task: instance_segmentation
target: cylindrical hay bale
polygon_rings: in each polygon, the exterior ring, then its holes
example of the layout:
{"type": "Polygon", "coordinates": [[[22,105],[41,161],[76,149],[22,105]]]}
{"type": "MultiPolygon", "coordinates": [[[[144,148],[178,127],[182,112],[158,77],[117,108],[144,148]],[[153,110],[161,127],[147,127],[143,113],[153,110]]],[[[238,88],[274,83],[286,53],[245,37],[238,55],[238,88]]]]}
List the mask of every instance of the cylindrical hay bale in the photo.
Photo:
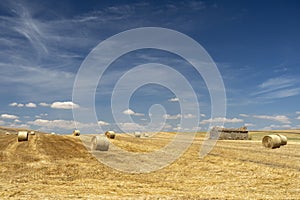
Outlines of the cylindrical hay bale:
{"type": "Polygon", "coordinates": [[[108,138],[113,139],[115,139],[115,132],[113,131],[106,131],[105,134],[108,138]]]}
{"type": "Polygon", "coordinates": [[[288,144],[287,143],[287,137],[283,135],[279,134],[275,134],[278,135],[280,137],[281,141],[281,146],[288,144]]]}
{"type": "Polygon", "coordinates": [[[144,133],[144,137],[149,137],[149,134],[148,133],[144,133]]]}
{"type": "Polygon", "coordinates": [[[267,135],[269,136],[264,136],[262,140],[263,147],[264,145],[267,148],[272,148],[272,149],[276,148],[280,148],[281,144],[281,140],[280,136],[276,135],[267,135]]]}
{"type": "Polygon", "coordinates": [[[134,135],[136,138],[140,138],[141,136],[141,132],[136,131],[135,133],[134,131],[134,135]]]}
{"type": "Polygon", "coordinates": [[[18,142],[23,141],[28,141],[28,132],[26,131],[19,131],[18,134],[18,142]]]}
{"type": "Polygon", "coordinates": [[[7,132],[4,134],[9,135],[10,135],[10,132],[7,132]]]}
{"type": "Polygon", "coordinates": [[[35,135],[35,132],[34,131],[30,131],[30,135],[35,135]]]}
{"type": "Polygon", "coordinates": [[[73,135],[76,136],[80,136],[80,130],[75,129],[73,132],[73,135]]]}
{"type": "Polygon", "coordinates": [[[91,150],[94,151],[108,151],[109,147],[109,143],[110,143],[107,137],[103,136],[93,136],[91,140],[91,150]]]}
{"type": "Polygon", "coordinates": [[[53,135],[57,134],[55,132],[51,132],[52,136],[53,135]]]}

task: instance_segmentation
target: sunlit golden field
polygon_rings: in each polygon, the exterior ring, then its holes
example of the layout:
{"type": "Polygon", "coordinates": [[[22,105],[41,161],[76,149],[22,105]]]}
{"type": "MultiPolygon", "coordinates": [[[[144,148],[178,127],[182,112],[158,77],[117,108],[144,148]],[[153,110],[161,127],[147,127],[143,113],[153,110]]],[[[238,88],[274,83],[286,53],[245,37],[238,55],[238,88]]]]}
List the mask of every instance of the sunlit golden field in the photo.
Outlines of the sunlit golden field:
{"type": "MultiPolygon", "coordinates": [[[[98,162],[83,145],[79,137],[68,135],[53,135],[41,133],[30,135],[28,142],[17,142],[17,134],[7,135],[0,131],[0,157],[1,163],[0,170],[0,199],[120,199],[261,199],[300,199],[300,130],[294,130],[281,132],[288,137],[288,144],[278,149],[268,149],[263,147],[261,143],[262,136],[272,132],[251,132],[252,140],[246,141],[218,141],[214,149],[203,159],[199,159],[199,151],[204,139],[205,133],[198,133],[192,145],[177,161],[162,169],[154,172],[143,174],[130,174],[114,170],[98,162]]],[[[150,138],[136,138],[118,134],[115,140],[111,140],[114,144],[129,151],[140,152],[148,152],[162,148],[175,133],[162,133],[150,138]]],[[[8,131],[13,132],[13,128],[8,131]]]]}

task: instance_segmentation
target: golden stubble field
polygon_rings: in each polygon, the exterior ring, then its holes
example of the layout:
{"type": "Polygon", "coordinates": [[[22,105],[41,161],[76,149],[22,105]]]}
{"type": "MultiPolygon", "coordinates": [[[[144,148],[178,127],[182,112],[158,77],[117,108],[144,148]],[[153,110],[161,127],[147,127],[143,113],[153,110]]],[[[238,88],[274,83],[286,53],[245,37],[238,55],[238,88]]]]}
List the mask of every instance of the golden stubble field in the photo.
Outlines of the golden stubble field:
{"type": "MultiPolygon", "coordinates": [[[[300,199],[300,131],[284,131],[285,136],[292,138],[287,145],[277,149],[266,149],[261,144],[261,137],[271,132],[251,132],[253,140],[247,141],[219,141],[211,153],[201,160],[198,155],[205,133],[199,133],[191,146],[177,161],[162,169],[154,172],[143,174],[131,174],[117,171],[98,162],[83,145],[79,137],[67,135],[53,135],[41,133],[30,135],[28,142],[17,142],[17,134],[7,135],[0,131],[0,199],[300,199]]],[[[135,138],[124,135],[117,135],[116,139],[111,141],[116,145],[129,151],[138,152],[148,152],[163,147],[175,133],[161,133],[152,138],[135,138]]]]}

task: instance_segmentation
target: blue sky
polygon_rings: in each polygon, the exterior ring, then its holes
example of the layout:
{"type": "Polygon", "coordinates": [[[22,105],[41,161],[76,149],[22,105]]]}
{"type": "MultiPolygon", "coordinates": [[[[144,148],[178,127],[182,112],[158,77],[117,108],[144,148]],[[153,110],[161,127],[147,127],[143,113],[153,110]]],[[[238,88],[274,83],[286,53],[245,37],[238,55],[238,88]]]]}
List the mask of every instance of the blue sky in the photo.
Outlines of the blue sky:
{"type": "MultiPolygon", "coordinates": [[[[89,52],[100,42],[120,32],[139,27],[162,27],[182,32],[195,40],[203,46],[215,62],[223,78],[227,99],[227,114],[224,120],[226,127],[238,127],[244,125],[253,130],[264,129],[282,129],[299,128],[300,116],[300,67],[300,24],[299,1],[178,1],[117,1],[113,3],[109,1],[0,1],[0,96],[0,126],[27,127],[51,132],[68,133],[75,127],[71,108],[81,109],[83,105],[72,103],[72,90],[77,71],[89,52]]],[[[99,122],[103,130],[110,129],[119,130],[112,116],[110,102],[112,91],[117,81],[126,71],[139,64],[155,62],[171,66],[185,76],[191,83],[197,95],[201,112],[200,127],[205,131],[211,119],[210,96],[203,79],[181,58],[171,53],[157,50],[146,49],[125,54],[111,64],[100,81],[97,90],[95,103],[99,122]]],[[[179,130],[178,121],[181,116],[179,104],[172,91],[159,85],[149,84],[138,89],[132,96],[128,110],[120,110],[124,115],[131,116],[135,123],[125,123],[117,125],[135,130],[149,122],[149,110],[152,104],[162,104],[166,110],[164,130],[173,131],[179,130]]],[[[78,128],[83,129],[90,125],[78,122],[78,128]]],[[[185,118],[194,118],[191,114],[185,118]]]]}

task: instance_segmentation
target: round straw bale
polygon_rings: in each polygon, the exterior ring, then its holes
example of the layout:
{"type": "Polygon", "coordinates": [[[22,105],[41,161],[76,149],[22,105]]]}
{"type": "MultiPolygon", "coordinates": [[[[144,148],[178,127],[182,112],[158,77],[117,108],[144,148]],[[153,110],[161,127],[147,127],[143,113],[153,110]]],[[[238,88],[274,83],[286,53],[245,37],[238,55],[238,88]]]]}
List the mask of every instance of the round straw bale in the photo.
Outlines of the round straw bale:
{"type": "Polygon", "coordinates": [[[9,135],[10,135],[10,132],[7,132],[4,134],[9,135]]]}
{"type": "Polygon", "coordinates": [[[262,140],[263,147],[264,145],[267,148],[272,148],[272,149],[276,148],[280,148],[281,144],[281,140],[280,136],[276,135],[266,135],[268,136],[264,136],[262,140]]]}
{"type": "Polygon", "coordinates": [[[144,133],[144,137],[149,137],[149,134],[148,133],[144,133]]]}
{"type": "Polygon", "coordinates": [[[28,141],[28,132],[26,131],[19,131],[18,134],[18,142],[23,141],[28,141]]]}
{"type": "Polygon", "coordinates": [[[142,137],[141,136],[141,132],[136,131],[135,133],[134,131],[134,136],[138,138],[142,137]]]}
{"type": "Polygon", "coordinates": [[[52,136],[53,135],[57,134],[55,132],[51,132],[52,136]]]}
{"type": "Polygon", "coordinates": [[[108,151],[109,147],[109,141],[107,137],[103,136],[93,136],[91,140],[91,150],[94,151],[108,151]]]}
{"type": "Polygon", "coordinates": [[[279,134],[275,134],[278,135],[280,137],[281,141],[281,146],[288,144],[287,143],[287,137],[283,135],[279,134]]]}
{"type": "Polygon", "coordinates": [[[107,137],[107,138],[114,139],[116,134],[115,133],[114,131],[106,131],[105,134],[107,137]]]}
{"type": "Polygon", "coordinates": [[[73,135],[76,136],[80,136],[80,130],[76,129],[73,131],[73,135]]]}
{"type": "Polygon", "coordinates": [[[35,132],[34,131],[30,131],[30,135],[35,135],[35,132]]]}

